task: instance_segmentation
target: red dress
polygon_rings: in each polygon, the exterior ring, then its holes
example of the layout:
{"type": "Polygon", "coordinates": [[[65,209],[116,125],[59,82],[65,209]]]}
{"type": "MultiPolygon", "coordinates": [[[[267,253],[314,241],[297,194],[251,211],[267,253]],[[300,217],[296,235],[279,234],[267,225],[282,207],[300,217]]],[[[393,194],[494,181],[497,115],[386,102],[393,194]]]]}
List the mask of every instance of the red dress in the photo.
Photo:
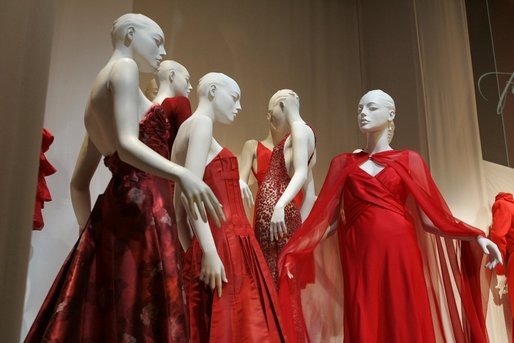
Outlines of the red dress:
{"type": "Polygon", "coordinates": [[[474,244],[474,251],[468,241],[456,241],[442,237],[470,237],[485,234],[481,231],[454,218],[439,193],[422,158],[416,152],[392,150],[370,155],[363,152],[355,154],[343,154],[333,159],[323,187],[310,215],[285,248],[280,258],[279,265],[281,269],[279,295],[284,317],[304,315],[304,327],[288,326],[285,333],[296,341],[323,341],[343,336],[345,342],[443,342],[447,341],[466,342],[487,342],[487,334],[482,310],[480,288],[480,267],[481,255],[478,245],[474,244]],[[359,167],[368,159],[386,167],[375,176],[371,176],[359,167]],[[419,206],[437,229],[424,227],[418,213],[419,206]],[[327,229],[334,220],[337,224],[337,234],[330,235],[327,229]],[[454,294],[453,282],[460,294],[454,294]],[[461,310],[464,314],[463,319],[458,315],[461,310]],[[324,294],[316,298],[312,294],[324,294]]]}
{"type": "MultiPolygon", "coordinates": [[[[187,313],[180,270],[181,262],[180,246],[174,220],[172,197],[168,180],[150,175],[121,161],[116,153],[105,158],[104,162],[112,173],[112,178],[103,195],[99,196],[87,224],[56,278],[31,329],[24,342],[188,342],[187,313]]],[[[161,107],[157,105],[150,109],[140,123],[139,139],[163,157],[169,157],[169,148],[168,142],[170,123],[161,107]]]]}
{"type": "Polygon", "coordinates": [[[254,342],[284,342],[284,337],[280,327],[277,295],[263,256],[254,234],[246,217],[241,197],[237,159],[231,152],[225,148],[205,167],[204,180],[210,187],[223,206],[226,220],[219,229],[210,221],[211,230],[218,253],[223,263],[228,281],[223,284],[223,293],[221,299],[199,279],[201,269],[202,251],[198,240],[194,239],[186,255],[184,271],[184,280],[189,308],[191,330],[191,342],[216,342],[231,343],[254,342]]]}
{"type": "Polygon", "coordinates": [[[34,214],[33,219],[33,230],[41,230],[44,225],[42,210],[44,207],[44,202],[48,202],[52,200],[51,195],[46,182],[45,177],[54,174],[56,171],[55,167],[50,164],[45,155],[54,140],[54,137],[50,131],[43,128],[42,135],[42,143],[40,155],[40,159],[38,176],[34,214]]]}
{"type": "Polygon", "coordinates": [[[507,271],[505,274],[505,267],[501,265],[496,266],[496,271],[498,275],[506,275],[509,292],[508,291],[511,309],[514,309],[514,263],[509,263],[510,256],[514,251],[514,201],[512,193],[502,193],[497,194],[492,208],[493,220],[490,232],[490,237],[498,246],[503,258],[504,264],[506,267],[507,271]]]}

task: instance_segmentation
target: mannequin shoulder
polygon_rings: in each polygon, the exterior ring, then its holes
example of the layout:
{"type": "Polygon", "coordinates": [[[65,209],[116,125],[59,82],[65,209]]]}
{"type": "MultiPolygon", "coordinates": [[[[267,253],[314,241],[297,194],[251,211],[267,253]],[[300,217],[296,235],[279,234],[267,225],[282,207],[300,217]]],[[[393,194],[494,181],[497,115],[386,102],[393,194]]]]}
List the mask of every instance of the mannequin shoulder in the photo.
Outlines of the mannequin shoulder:
{"type": "Polygon", "coordinates": [[[110,71],[108,79],[110,84],[118,85],[117,84],[137,83],[138,88],[139,86],[139,70],[137,65],[135,61],[129,58],[121,58],[113,62],[112,63],[112,67],[110,71]]]}
{"type": "Polygon", "coordinates": [[[252,151],[255,152],[256,150],[258,145],[258,141],[254,139],[249,139],[251,140],[247,140],[243,145],[243,154],[245,151],[248,152],[252,151]]]}

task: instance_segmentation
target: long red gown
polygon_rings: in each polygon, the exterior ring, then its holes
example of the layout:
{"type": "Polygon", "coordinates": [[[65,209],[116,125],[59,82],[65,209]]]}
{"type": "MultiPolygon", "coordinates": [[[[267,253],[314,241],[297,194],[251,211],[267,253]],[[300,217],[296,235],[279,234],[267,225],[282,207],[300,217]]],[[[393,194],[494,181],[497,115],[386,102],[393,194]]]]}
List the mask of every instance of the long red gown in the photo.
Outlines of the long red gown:
{"type": "Polygon", "coordinates": [[[477,251],[472,251],[469,242],[451,240],[443,237],[467,237],[484,235],[482,231],[467,225],[452,216],[421,157],[416,152],[392,150],[370,155],[364,152],[339,155],[333,159],[326,180],[311,213],[302,226],[290,240],[280,257],[280,281],[279,296],[284,317],[302,315],[304,319],[303,326],[288,326],[285,332],[297,342],[311,341],[326,341],[343,336],[345,342],[487,342],[487,335],[482,310],[479,278],[481,254],[477,251]],[[386,167],[373,177],[359,167],[368,159],[386,167]],[[417,208],[421,208],[437,229],[423,227],[417,208]],[[331,235],[327,228],[335,221],[337,225],[337,234],[331,235]],[[452,281],[458,291],[453,290],[452,281]]]}
{"type": "Polygon", "coordinates": [[[287,187],[291,179],[286,168],[284,156],[284,146],[289,134],[287,134],[280,143],[275,146],[270,157],[269,166],[263,180],[258,189],[255,204],[254,227],[255,233],[276,286],[278,286],[278,271],[277,266],[279,254],[289,239],[302,223],[300,211],[301,205],[300,198],[303,202],[303,193],[300,192],[284,209],[287,232],[285,236],[277,241],[271,241],[270,232],[270,228],[271,218],[276,204],[287,187]]]}
{"type": "MultiPolygon", "coordinates": [[[[495,272],[499,275],[506,275],[508,288],[509,288],[508,294],[510,302],[511,309],[514,309],[514,263],[509,263],[510,256],[514,251],[514,199],[512,193],[506,193],[500,192],[495,198],[495,202],[492,208],[493,221],[491,226],[490,235],[491,240],[497,244],[499,249],[502,254],[504,265],[498,265],[495,272]]],[[[512,340],[514,343],[514,335],[512,340]]]]}
{"type": "Polygon", "coordinates": [[[223,293],[221,298],[199,279],[201,269],[202,251],[197,238],[193,239],[191,247],[187,250],[184,271],[184,280],[188,303],[191,329],[191,342],[216,342],[231,343],[254,342],[283,342],[284,338],[279,321],[278,298],[269,271],[252,229],[246,217],[241,197],[237,159],[231,152],[224,148],[205,168],[204,179],[223,206],[226,220],[219,229],[210,221],[210,226],[219,256],[223,263],[228,281],[223,284],[223,293]]]}
{"type": "MultiPolygon", "coordinates": [[[[175,225],[171,191],[168,180],[150,175],[121,161],[116,153],[105,158],[104,162],[113,175],[104,193],[100,196],[95,204],[86,227],[81,234],[78,241],[64,263],[46,298],[40,311],[27,336],[25,342],[187,342],[188,338],[187,308],[185,302],[180,268],[182,256],[175,225]]],[[[167,159],[170,152],[169,140],[170,123],[161,106],[155,104],[140,122],[139,138],[142,142],[167,159]]]]}

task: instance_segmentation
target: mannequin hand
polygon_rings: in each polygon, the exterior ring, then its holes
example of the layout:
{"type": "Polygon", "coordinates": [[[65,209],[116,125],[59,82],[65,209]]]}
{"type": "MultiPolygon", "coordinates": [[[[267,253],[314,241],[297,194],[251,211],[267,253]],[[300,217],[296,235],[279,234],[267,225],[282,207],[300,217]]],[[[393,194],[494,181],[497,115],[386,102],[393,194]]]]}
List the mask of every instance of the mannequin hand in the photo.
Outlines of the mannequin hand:
{"type": "Polygon", "coordinates": [[[287,232],[287,228],[285,222],[285,217],[284,208],[280,206],[275,206],[270,225],[270,235],[271,241],[277,240],[278,242],[279,238],[283,238],[286,232],[287,232]]]}
{"type": "Polygon", "coordinates": [[[215,287],[217,289],[218,297],[222,297],[222,282],[228,282],[225,272],[223,264],[217,253],[216,249],[213,249],[203,253],[202,260],[200,278],[201,282],[202,281],[214,291],[215,287]]]}
{"type": "Polygon", "coordinates": [[[496,244],[491,241],[488,239],[482,236],[478,236],[477,238],[477,242],[482,249],[485,254],[490,255],[489,262],[484,266],[488,269],[493,269],[495,268],[497,264],[503,264],[501,254],[496,244]]]}
{"type": "Polygon", "coordinates": [[[239,184],[243,201],[246,205],[249,208],[253,207],[254,203],[253,196],[249,187],[246,182],[241,179],[239,179],[239,184]]]}
{"type": "Polygon", "coordinates": [[[206,208],[217,227],[220,227],[220,218],[223,222],[225,218],[222,207],[210,188],[205,183],[192,173],[186,170],[179,178],[180,186],[187,201],[188,212],[192,215],[193,219],[198,219],[197,210],[198,210],[203,221],[207,223],[207,217],[205,209],[206,208]]]}
{"type": "Polygon", "coordinates": [[[508,293],[508,289],[506,277],[505,275],[497,275],[497,285],[494,287],[499,290],[498,291],[500,297],[503,295],[508,293]]]}

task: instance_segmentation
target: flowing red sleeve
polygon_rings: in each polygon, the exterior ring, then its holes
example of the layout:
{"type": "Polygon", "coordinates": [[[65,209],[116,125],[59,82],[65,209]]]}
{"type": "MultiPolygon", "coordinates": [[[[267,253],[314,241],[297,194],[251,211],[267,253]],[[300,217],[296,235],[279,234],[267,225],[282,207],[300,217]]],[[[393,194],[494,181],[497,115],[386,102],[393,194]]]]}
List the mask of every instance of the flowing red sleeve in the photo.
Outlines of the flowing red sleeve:
{"type": "Polygon", "coordinates": [[[355,159],[353,154],[342,154],[334,158],[331,163],[322,188],[309,216],[284,248],[279,258],[279,298],[283,318],[290,318],[285,324],[285,331],[289,342],[322,342],[342,336],[343,326],[343,282],[338,240],[338,234],[327,235],[330,225],[335,222],[338,226],[342,225],[342,218],[340,214],[340,205],[342,189],[347,175],[365,159],[355,159]]]}
{"type": "Polygon", "coordinates": [[[483,254],[475,240],[455,240],[450,238],[468,238],[485,235],[482,231],[463,222],[453,216],[437,187],[424,161],[418,153],[411,151],[404,151],[392,161],[382,161],[377,158],[377,163],[383,163],[393,167],[401,177],[413,198],[410,211],[417,228],[418,243],[423,257],[426,281],[432,306],[436,307],[434,322],[436,333],[443,337],[452,336],[459,342],[488,342],[480,283],[481,266],[483,254]],[[419,213],[412,205],[424,212],[437,229],[426,226],[420,218],[419,213]],[[444,327],[447,323],[451,324],[451,331],[444,327]]]}
{"type": "MultiPolygon", "coordinates": [[[[503,257],[503,261],[507,261],[507,245],[506,236],[510,229],[511,225],[512,215],[507,205],[504,201],[501,200],[494,203],[492,209],[493,221],[491,226],[490,235],[491,240],[496,243],[503,257]]],[[[505,275],[504,265],[499,265],[495,268],[498,275],[505,275]]]]}

